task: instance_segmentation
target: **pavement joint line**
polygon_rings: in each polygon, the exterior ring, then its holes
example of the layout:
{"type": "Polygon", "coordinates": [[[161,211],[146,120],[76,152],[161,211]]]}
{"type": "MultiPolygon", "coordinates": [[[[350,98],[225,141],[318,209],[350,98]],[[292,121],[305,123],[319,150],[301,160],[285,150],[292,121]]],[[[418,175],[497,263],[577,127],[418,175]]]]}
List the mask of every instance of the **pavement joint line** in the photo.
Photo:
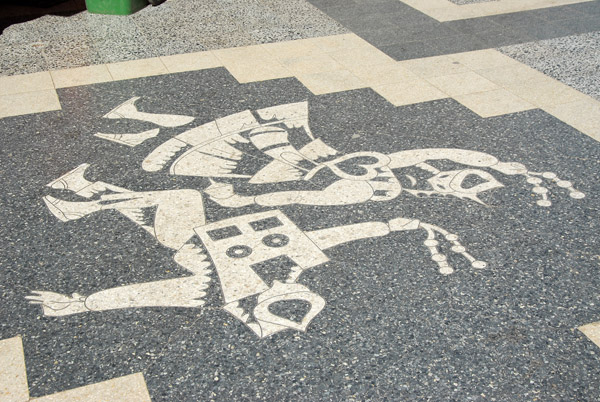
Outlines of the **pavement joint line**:
{"type": "Polygon", "coordinates": [[[600,102],[552,78],[493,49],[489,49],[395,62],[378,49],[354,34],[343,34],[331,36],[265,44],[170,56],[189,63],[183,69],[171,68],[159,57],[15,76],[0,77],[0,82],[11,82],[11,91],[0,96],[0,118],[61,109],[60,102],[47,98],[52,90],[58,100],[56,89],[107,81],[108,75],[115,81],[168,74],[173,70],[194,71],[224,66],[240,84],[295,76],[315,95],[370,87],[396,107],[450,97],[484,118],[539,108],[596,140],[600,140],[600,127],[596,120],[569,111],[574,102],[579,102],[594,115],[600,114],[600,102]],[[470,88],[455,89],[450,81],[462,74],[477,78],[479,86],[472,79],[470,88]],[[520,90],[520,85],[527,82],[545,84],[536,98],[520,90]],[[34,90],[30,78],[46,76],[54,89],[34,90]],[[102,78],[86,77],[85,72],[103,65],[109,73],[102,78]],[[67,77],[70,72],[83,73],[83,77],[57,84],[57,76],[62,75],[67,77]],[[349,49],[355,52],[355,58],[351,60],[330,56],[349,49]],[[297,65],[285,65],[295,46],[299,48],[297,65]],[[371,64],[383,70],[378,76],[365,74],[364,70],[371,64]],[[271,50],[285,45],[287,55],[280,58],[271,50]],[[381,76],[397,70],[397,77],[382,83],[381,76]],[[46,105],[38,106],[36,94],[45,95],[46,105]],[[560,99],[554,95],[569,92],[570,96],[560,99]],[[326,45],[334,42],[338,45],[328,49],[326,45]],[[255,68],[269,64],[269,69],[255,68]],[[379,57],[377,62],[373,62],[373,57],[379,57]]]}
{"type": "Polygon", "coordinates": [[[460,5],[455,4],[447,0],[398,0],[440,22],[452,21],[518,12],[587,2],[595,0],[501,0],[492,2],[476,3],[460,5]]]}

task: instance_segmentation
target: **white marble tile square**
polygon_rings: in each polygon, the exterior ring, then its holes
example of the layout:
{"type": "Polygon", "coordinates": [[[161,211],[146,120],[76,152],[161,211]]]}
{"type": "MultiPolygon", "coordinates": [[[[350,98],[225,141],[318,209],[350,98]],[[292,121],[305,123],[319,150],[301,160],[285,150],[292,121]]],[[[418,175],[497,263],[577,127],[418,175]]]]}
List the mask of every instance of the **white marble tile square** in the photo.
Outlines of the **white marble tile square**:
{"type": "Polygon", "coordinates": [[[111,75],[115,81],[165,74],[169,72],[159,57],[156,58],[142,59],[116,63],[108,64],[107,67],[111,75]]]}
{"type": "Polygon", "coordinates": [[[53,89],[48,90],[20,93],[0,96],[0,118],[11,116],[15,116],[49,111],[60,110],[61,106],[56,91],[53,89]]]}
{"type": "Polygon", "coordinates": [[[51,89],[54,89],[54,84],[51,76],[49,72],[41,72],[37,73],[9,76],[0,76],[0,95],[6,95],[51,89]]]}
{"type": "Polygon", "coordinates": [[[504,89],[488,91],[455,96],[454,98],[459,102],[482,117],[489,117],[496,116],[523,111],[535,108],[535,106],[529,103],[504,89]]]}
{"type": "Polygon", "coordinates": [[[204,52],[197,52],[184,54],[165,56],[160,57],[161,60],[170,73],[175,73],[189,71],[193,71],[211,68],[219,67],[223,65],[221,61],[210,51],[206,51],[204,52]]]}
{"type": "Polygon", "coordinates": [[[60,88],[94,84],[97,83],[113,81],[113,79],[106,65],[93,65],[95,66],[90,66],[66,69],[52,71],[50,72],[56,88],[60,88]]]}

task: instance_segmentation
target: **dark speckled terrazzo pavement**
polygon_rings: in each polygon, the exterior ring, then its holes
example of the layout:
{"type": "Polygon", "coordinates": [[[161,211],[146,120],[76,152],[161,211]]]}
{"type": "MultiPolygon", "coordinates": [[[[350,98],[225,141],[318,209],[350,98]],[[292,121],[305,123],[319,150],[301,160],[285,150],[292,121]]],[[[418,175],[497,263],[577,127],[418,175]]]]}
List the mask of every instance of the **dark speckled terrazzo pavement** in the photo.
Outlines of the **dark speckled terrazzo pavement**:
{"type": "MultiPolygon", "coordinates": [[[[598,142],[539,108],[484,119],[452,98],[396,107],[370,88],[315,95],[294,77],[241,84],[223,67],[56,89],[63,110],[0,118],[0,171],[4,180],[0,197],[0,339],[22,337],[30,397],[38,397],[142,372],[152,401],[235,400],[336,400],[595,401],[600,394],[600,348],[576,328],[600,320],[599,232],[600,150],[598,142]],[[488,263],[484,269],[475,268],[442,236],[435,237],[454,272],[443,276],[426,245],[426,230],[396,231],[322,249],[329,260],[303,272],[295,281],[323,299],[326,304],[303,331],[288,329],[260,338],[249,325],[259,322],[256,294],[244,300],[251,317],[247,325],[222,308],[227,302],[219,275],[224,272],[212,253],[205,272],[209,281],[202,307],[118,308],[53,317],[25,298],[37,290],[86,296],[106,289],[191,276],[175,259],[178,250],[160,243],[151,233],[109,206],[68,222],[59,221],[44,202],[45,195],[76,202],[97,200],[46,185],[86,162],[85,180],[100,181],[136,192],[169,193],[188,188],[202,193],[206,223],[278,209],[304,233],[363,222],[387,222],[400,217],[435,225],[455,234],[472,258],[488,263]],[[254,202],[236,208],[223,206],[209,196],[210,178],[168,174],[168,169],[147,172],[141,168],[146,156],[166,141],[190,129],[236,113],[304,102],[308,104],[308,124],[314,136],[342,155],[367,152],[388,155],[407,150],[448,148],[486,153],[500,161],[524,164],[528,174],[509,174],[477,162],[435,156],[398,168],[409,156],[401,157],[393,170],[404,190],[397,197],[380,201],[374,199],[334,206],[334,194],[322,205],[303,204],[301,195],[289,204],[274,207],[254,202]],[[135,96],[139,112],[191,116],[194,120],[178,127],[161,127],[144,120],[103,118],[110,110],[135,96]],[[425,181],[438,173],[469,169],[477,181],[456,183],[453,197],[439,187],[430,197],[417,197],[406,189],[432,190],[425,181]],[[158,134],[133,148],[99,138],[95,133],[140,133],[160,127],[158,134]],[[496,188],[479,192],[480,204],[466,195],[482,181],[496,188]],[[541,187],[547,188],[550,206],[540,206],[541,187]],[[571,198],[565,180],[586,197],[571,198]],[[536,172],[547,174],[540,185],[536,172]]],[[[591,96],[598,96],[598,71],[589,55],[597,52],[598,32],[571,32],[540,42],[533,39],[448,50],[439,54],[509,45],[501,51],[591,96]],[[577,74],[560,66],[582,41],[588,46],[577,74]]],[[[344,175],[361,175],[372,160],[327,166],[309,179],[253,184],[246,178],[213,178],[245,196],[296,190],[321,191],[344,175]]],[[[347,28],[362,36],[362,31],[333,12],[348,5],[331,0],[312,1],[304,4],[332,24],[318,25],[323,30],[347,28]]],[[[305,302],[271,307],[270,313],[299,322],[311,306],[305,302]]],[[[289,270],[290,261],[276,260],[273,266],[255,266],[268,286],[285,278],[277,264],[289,270]]],[[[387,13],[382,5],[380,14],[369,13],[363,21],[374,24],[387,13]]],[[[266,157],[255,155],[245,168],[257,170],[266,157]]],[[[207,248],[194,233],[187,244],[205,252],[207,248]]],[[[322,36],[298,30],[279,38],[322,36]]],[[[257,27],[248,37],[258,38],[274,32],[257,27]]],[[[352,2],[357,20],[366,2],[352,2]]],[[[144,210],[147,228],[157,208],[144,210]]],[[[392,56],[392,47],[371,42],[392,56]]],[[[317,260],[314,249],[303,257],[317,260]]],[[[429,18],[412,9],[406,14],[429,18]]],[[[254,137],[247,125],[241,134],[254,137]]],[[[300,128],[288,129],[291,138],[300,128]]]]}
{"type": "Polygon", "coordinates": [[[497,47],[584,33],[600,30],[600,2],[596,1],[511,13],[441,22],[412,8],[398,0],[343,0],[308,0],[346,27],[398,60],[402,60],[497,47]]]}

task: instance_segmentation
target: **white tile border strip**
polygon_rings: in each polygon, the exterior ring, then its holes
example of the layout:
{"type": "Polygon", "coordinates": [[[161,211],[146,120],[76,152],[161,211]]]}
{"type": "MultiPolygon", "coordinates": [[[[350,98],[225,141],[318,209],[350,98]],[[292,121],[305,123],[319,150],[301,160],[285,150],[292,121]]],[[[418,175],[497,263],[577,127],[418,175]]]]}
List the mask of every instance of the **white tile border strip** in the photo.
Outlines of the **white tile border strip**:
{"type": "Polygon", "coordinates": [[[42,397],[31,399],[31,402],[52,402],[75,401],[100,401],[123,402],[151,402],[150,396],[142,373],[137,373],[96,383],[42,397]]]}
{"type": "Polygon", "coordinates": [[[19,335],[5,340],[0,340],[0,400],[7,402],[16,402],[37,401],[41,402],[66,401],[100,401],[127,402],[151,402],[150,396],[142,373],[137,373],[65,391],[42,397],[30,399],[29,394],[22,340],[19,335]]]}
{"type": "Polygon", "coordinates": [[[0,87],[7,83],[7,95],[0,94],[0,118],[61,109],[55,88],[59,88],[220,67],[224,67],[241,83],[261,81],[294,76],[316,95],[370,87],[395,106],[400,106],[447,98],[453,98],[483,118],[539,108],[600,142],[600,102],[493,49],[452,54],[397,62],[355,34],[339,35],[187,54],[16,76],[0,77],[0,87]],[[461,81],[468,80],[468,85],[456,85],[461,81]]]}
{"type": "Polygon", "coordinates": [[[536,9],[560,6],[585,2],[594,1],[595,0],[501,0],[490,2],[459,5],[453,3],[447,0],[398,0],[417,10],[441,22],[482,17],[494,15],[532,10],[536,9]]]}
{"type": "Polygon", "coordinates": [[[0,95],[0,118],[19,115],[37,113],[60,110],[62,109],[56,90],[54,88],[44,90],[23,92],[6,95],[0,95]]]}
{"type": "Polygon", "coordinates": [[[578,329],[600,348],[600,321],[592,323],[588,324],[578,327],[578,329]]]}
{"type": "Polygon", "coordinates": [[[21,337],[15,337],[0,341],[0,400],[8,402],[29,401],[29,396],[24,357],[23,347],[21,337]]]}

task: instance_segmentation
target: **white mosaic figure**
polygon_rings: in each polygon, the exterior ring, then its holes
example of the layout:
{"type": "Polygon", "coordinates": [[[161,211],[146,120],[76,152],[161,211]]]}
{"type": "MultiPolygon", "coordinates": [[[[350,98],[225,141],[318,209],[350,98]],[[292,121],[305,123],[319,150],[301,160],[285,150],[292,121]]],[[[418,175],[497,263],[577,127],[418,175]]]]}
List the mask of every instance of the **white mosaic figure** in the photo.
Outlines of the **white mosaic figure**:
{"type": "Polygon", "coordinates": [[[247,325],[261,338],[285,329],[303,330],[325,305],[324,300],[296,281],[303,271],[329,261],[322,251],[340,244],[365,238],[385,236],[390,232],[423,229],[429,234],[425,243],[432,252],[432,256],[444,273],[451,269],[445,261],[445,257],[437,251],[435,236],[439,232],[455,245],[455,251],[462,254],[478,268],[486,266],[466,253],[455,236],[437,227],[412,219],[397,218],[387,222],[368,222],[307,232],[302,231],[278,210],[237,217],[205,225],[204,211],[201,193],[195,190],[174,190],[151,192],[133,192],[101,182],[89,182],[83,177],[87,165],[82,165],[48,185],[56,189],[69,190],[82,197],[93,198],[109,190],[97,200],[85,202],[69,202],[47,196],[43,199],[52,213],[64,222],[80,219],[90,214],[109,209],[117,210],[144,228],[162,244],[176,251],[173,259],[192,274],[188,277],[117,287],[85,296],[74,294],[70,296],[40,290],[28,297],[32,303],[42,304],[45,316],[61,316],[90,311],[101,311],[124,308],[162,306],[167,307],[201,307],[210,279],[208,275],[211,264],[204,249],[188,242],[196,233],[202,241],[214,263],[224,297],[224,308],[247,325]],[[279,256],[286,256],[295,263],[282,281],[274,280],[270,286],[252,269],[253,265],[279,256]],[[312,306],[300,323],[274,315],[268,308],[271,304],[287,300],[304,300],[312,306]],[[142,208],[156,207],[154,221],[151,226],[144,222],[142,208]],[[239,301],[258,295],[254,309],[249,312],[240,307],[239,301]],[[214,234],[227,229],[233,230],[233,234],[214,234]]]}
{"type": "Polygon", "coordinates": [[[140,99],[140,97],[133,97],[115,108],[104,116],[105,118],[114,119],[122,119],[122,118],[138,120],[150,122],[163,127],[176,127],[188,124],[194,120],[194,118],[190,116],[167,114],[147,113],[139,111],[135,104],[136,101],[140,99]]]}
{"type": "MultiPolygon", "coordinates": [[[[90,182],[83,176],[88,165],[84,164],[48,185],[53,188],[71,191],[90,201],[72,202],[48,196],[43,198],[50,211],[61,221],[79,220],[90,214],[109,209],[117,210],[146,230],[162,244],[175,251],[174,260],[191,273],[188,277],[117,287],[85,296],[75,294],[68,296],[39,290],[27,298],[33,303],[41,304],[45,315],[58,316],[91,311],[154,306],[177,307],[202,307],[210,279],[210,270],[212,263],[219,279],[224,301],[223,307],[262,338],[286,329],[304,330],[325,306],[323,298],[297,282],[302,273],[329,260],[324,250],[350,241],[385,236],[392,232],[423,229],[428,235],[424,243],[443,275],[454,271],[438,248],[440,240],[450,242],[452,252],[460,254],[475,268],[484,268],[486,263],[475,259],[458,240],[457,236],[437,226],[414,219],[399,217],[386,222],[366,222],[306,232],[301,230],[278,209],[228,219],[206,224],[202,192],[194,189],[136,192],[101,182],[90,182]],[[311,308],[299,322],[275,315],[268,309],[272,304],[291,300],[307,301],[311,308]],[[262,278],[252,267],[285,256],[291,263],[281,268],[279,278],[262,278]],[[144,208],[155,207],[153,222],[149,224],[144,218],[144,208]],[[192,241],[195,237],[200,239],[203,247],[192,241]]],[[[313,136],[308,126],[308,107],[304,102],[235,114],[185,131],[156,148],[143,162],[142,167],[148,171],[159,171],[169,165],[170,174],[209,177],[212,184],[203,191],[213,200],[224,207],[239,207],[252,204],[274,207],[298,204],[328,206],[389,201],[398,197],[402,191],[415,196],[452,196],[481,203],[480,193],[503,186],[487,169],[506,175],[522,175],[539,196],[538,205],[549,206],[548,189],[542,186],[544,180],[567,189],[572,198],[583,198],[583,194],[552,173],[531,173],[522,164],[502,162],[487,153],[457,149],[425,149],[401,151],[387,155],[375,152],[358,152],[342,155],[313,136]],[[335,176],[334,182],[319,190],[295,190],[269,192],[257,195],[239,195],[232,184],[218,180],[243,179],[252,185],[288,182],[309,182],[325,170],[335,176]],[[403,187],[398,179],[399,171],[408,168],[417,169],[430,176],[423,181],[405,173],[407,184],[403,187]],[[256,172],[249,174],[239,167],[246,156],[264,161],[256,172]],[[469,167],[463,169],[440,171],[427,162],[445,160],[469,167]],[[305,140],[300,146],[292,146],[291,134],[305,140]],[[466,180],[477,178],[477,185],[466,185],[466,180]]],[[[164,117],[154,117],[142,114],[142,119],[160,121],[164,117]]],[[[124,145],[135,146],[138,140],[134,137],[124,145]]],[[[138,137],[155,136],[155,132],[144,132],[138,137]]],[[[104,139],[115,140],[112,136],[98,135],[104,139]]],[[[136,118],[132,111],[128,118],[136,118]]]]}
{"type": "Polygon", "coordinates": [[[153,129],[140,133],[118,134],[95,133],[95,136],[124,145],[132,147],[139,145],[145,141],[152,138],[156,137],[159,133],[159,129],[153,129]]]}
{"type": "Polygon", "coordinates": [[[320,172],[327,170],[337,176],[337,180],[327,188],[316,191],[286,191],[244,197],[235,193],[232,185],[216,182],[205,191],[215,202],[228,207],[239,207],[252,204],[267,206],[279,206],[295,204],[314,205],[345,205],[373,201],[388,201],[397,197],[403,189],[394,171],[410,167],[416,167],[432,174],[428,181],[429,189],[403,188],[406,192],[416,196],[446,195],[481,202],[477,195],[482,192],[503,186],[490,173],[481,169],[489,169],[507,175],[519,175],[535,186],[532,190],[539,195],[538,206],[549,206],[548,189],[542,185],[543,179],[568,189],[571,197],[582,198],[584,194],[574,189],[570,182],[558,179],[554,172],[540,173],[530,172],[520,163],[499,161],[496,157],[482,152],[458,149],[433,148],[401,151],[387,155],[376,152],[356,152],[344,155],[314,137],[308,125],[308,102],[301,102],[262,109],[255,112],[246,111],[231,115],[183,132],[156,148],[142,163],[143,170],[154,172],[169,168],[170,174],[214,178],[247,178],[249,184],[264,184],[297,181],[310,181],[320,172]],[[471,168],[449,171],[440,171],[426,163],[437,160],[448,160],[471,168]],[[242,172],[243,159],[267,159],[265,166],[253,173],[242,172]],[[360,173],[347,173],[341,166],[354,160],[360,173]],[[483,183],[468,188],[462,183],[471,176],[477,176],[483,183]],[[302,146],[295,146],[290,138],[292,131],[297,132],[294,141],[302,146]]]}

